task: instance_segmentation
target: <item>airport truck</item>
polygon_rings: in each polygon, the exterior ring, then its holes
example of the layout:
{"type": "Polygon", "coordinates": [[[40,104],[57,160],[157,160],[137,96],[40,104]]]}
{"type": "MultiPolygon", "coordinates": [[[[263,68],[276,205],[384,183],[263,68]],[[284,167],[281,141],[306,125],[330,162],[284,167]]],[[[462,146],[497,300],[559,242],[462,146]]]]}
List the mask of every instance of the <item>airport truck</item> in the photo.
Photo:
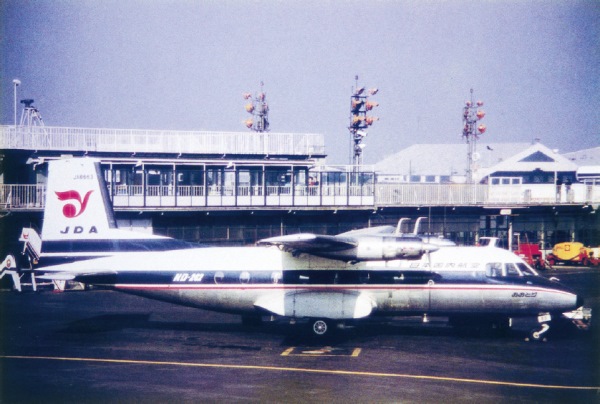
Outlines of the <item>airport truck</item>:
{"type": "MultiPolygon", "coordinates": [[[[552,263],[551,263],[543,257],[542,251],[537,243],[521,243],[519,235],[515,235],[517,248],[513,250],[513,252],[537,270],[541,270],[552,269],[552,263]]],[[[479,240],[479,246],[494,246],[500,248],[504,248],[503,244],[501,239],[496,237],[481,237],[479,240]]]]}
{"type": "Polygon", "coordinates": [[[581,242],[563,242],[555,245],[551,253],[547,255],[547,259],[551,266],[558,263],[565,264],[589,266],[600,266],[600,260],[599,255],[600,251],[600,247],[595,248],[585,247],[581,242]]]}

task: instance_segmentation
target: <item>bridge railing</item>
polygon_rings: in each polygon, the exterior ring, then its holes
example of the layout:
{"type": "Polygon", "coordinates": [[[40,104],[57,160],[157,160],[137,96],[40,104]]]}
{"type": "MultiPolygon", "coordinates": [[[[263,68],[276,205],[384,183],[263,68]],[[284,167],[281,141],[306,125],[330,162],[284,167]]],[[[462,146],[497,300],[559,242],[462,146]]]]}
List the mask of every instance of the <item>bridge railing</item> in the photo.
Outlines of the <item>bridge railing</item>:
{"type": "MultiPolygon", "coordinates": [[[[490,206],[584,204],[600,204],[600,184],[573,184],[570,188],[558,192],[554,184],[540,185],[493,186],[483,184],[369,184],[359,185],[334,184],[330,185],[297,185],[293,187],[289,185],[271,186],[199,186],[159,186],[121,185],[110,188],[109,192],[115,208],[154,208],[159,207],[182,208],[223,207],[311,207],[320,206],[327,207],[360,206],[365,207],[398,206],[464,206],[473,205],[490,206]]],[[[46,185],[0,184],[0,210],[39,210],[44,207],[46,192],[46,185]]]]}

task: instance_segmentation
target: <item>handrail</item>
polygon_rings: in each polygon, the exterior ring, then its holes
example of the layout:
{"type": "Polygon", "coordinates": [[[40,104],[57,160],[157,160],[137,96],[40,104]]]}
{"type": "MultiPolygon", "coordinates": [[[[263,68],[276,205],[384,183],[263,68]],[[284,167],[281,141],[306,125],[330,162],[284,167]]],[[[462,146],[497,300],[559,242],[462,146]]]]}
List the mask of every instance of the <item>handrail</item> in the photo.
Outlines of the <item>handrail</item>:
{"type": "MultiPolygon", "coordinates": [[[[121,185],[113,187],[111,197],[115,208],[142,208],[169,207],[174,208],[215,207],[289,207],[317,206],[330,207],[356,206],[371,207],[400,206],[467,206],[471,205],[492,206],[525,206],[542,205],[583,204],[600,205],[600,184],[572,184],[571,189],[563,194],[556,194],[556,187],[552,184],[536,185],[494,186],[483,184],[369,184],[348,186],[344,183],[330,185],[260,186],[210,186],[206,189],[202,186],[155,186],[121,185]]],[[[44,206],[47,187],[43,184],[34,185],[17,184],[0,184],[0,210],[41,210],[44,206]]]]}
{"type": "Polygon", "coordinates": [[[195,131],[117,129],[38,126],[18,126],[0,125],[0,149],[54,150],[63,151],[146,153],[206,154],[225,155],[260,155],[325,156],[324,135],[309,133],[275,133],[195,131]]]}

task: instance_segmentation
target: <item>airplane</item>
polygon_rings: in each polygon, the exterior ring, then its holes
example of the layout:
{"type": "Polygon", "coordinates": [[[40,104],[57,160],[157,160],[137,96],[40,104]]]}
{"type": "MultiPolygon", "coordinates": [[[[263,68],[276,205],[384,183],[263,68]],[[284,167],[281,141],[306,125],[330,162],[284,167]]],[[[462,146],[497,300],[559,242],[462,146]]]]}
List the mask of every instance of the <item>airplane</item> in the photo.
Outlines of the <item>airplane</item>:
{"type": "Polygon", "coordinates": [[[484,324],[503,329],[509,328],[512,317],[537,316],[540,326],[531,332],[531,340],[544,339],[552,319],[567,317],[581,325],[591,324],[591,310],[583,307],[583,298],[555,280],[541,277],[519,257],[508,251],[493,247],[441,246],[426,242],[417,234],[401,234],[400,227],[387,226],[355,230],[337,235],[298,234],[284,235],[261,240],[254,246],[230,247],[202,246],[161,236],[118,229],[99,160],[85,157],[57,159],[49,162],[45,209],[41,237],[32,229],[23,229],[24,250],[38,278],[57,281],[75,281],[181,305],[240,315],[244,324],[256,324],[265,316],[277,316],[291,321],[306,320],[314,336],[325,336],[346,323],[388,316],[445,316],[455,325],[484,324]]]}

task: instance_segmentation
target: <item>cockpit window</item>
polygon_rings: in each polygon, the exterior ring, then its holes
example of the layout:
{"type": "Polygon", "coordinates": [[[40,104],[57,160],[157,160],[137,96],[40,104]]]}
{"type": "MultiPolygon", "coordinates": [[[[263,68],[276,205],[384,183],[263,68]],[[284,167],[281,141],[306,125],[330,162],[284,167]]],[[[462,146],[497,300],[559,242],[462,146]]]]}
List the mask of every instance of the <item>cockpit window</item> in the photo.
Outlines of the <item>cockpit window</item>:
{"type": "Polygon", "coordinates": [[[534,270],[524,263],[487,263],[486,266],[486,275],[489,277],[513,277],[532,276],[536,276],[537,274],[534,270]]]}
{"type": "Polygon", "coordinates": [[[518,263],[516,264],[520,271],[524,276],[534,276],[539,275],[533,269],[524,263],[518,263]]]}
{"type": "Polygon", "coordinates": [[[499,277],[503,276],[502,271],[502,264],[500,263],[489,263],[487,264],[486,265],[486,276],[491,277],[499,277]]]}
{"type": "Polygon", "coordinates": [[[505,263],[506,270],[506,274],[505,276],[515,277],[516,276],[522,276],[522,274],[514,263],[507,263],[506,265],[505,263]]]}

